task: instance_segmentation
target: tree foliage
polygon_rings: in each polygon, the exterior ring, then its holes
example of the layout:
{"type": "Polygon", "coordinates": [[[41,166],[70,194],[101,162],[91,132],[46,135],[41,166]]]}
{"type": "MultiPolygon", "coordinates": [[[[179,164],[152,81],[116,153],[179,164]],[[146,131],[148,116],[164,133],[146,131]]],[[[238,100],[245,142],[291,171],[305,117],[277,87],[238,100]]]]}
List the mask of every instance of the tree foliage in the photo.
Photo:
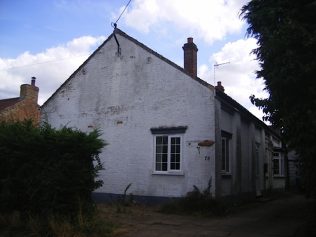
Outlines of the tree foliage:
{"type": "Polygon", "coordinates": [[[0,212],[5,213],[17,211],[23,214],[40,216],[55,215],[75,216],[79,212],[88,212],[93,205],[91,197],[91,192],[102,185],[102,180],[96,180],[98,172],[102,167],[98,155],[105,144],[99,137],[99,131],[94,131],[88,134],[68,128],[63,128],[60,130],[56,130],[47,125],[40,127],[33,126],[31,122],[24,122],[22,123],[0,123],[0,212]]]}
{"type": "Polygon", "coordinates": [[[281,128],[287,143],[298,152],[303,161],[306,189],[311,194],[316,193],[316,176],[314,170],[316,167],[316,147],[314,143],[316,135],[316,83],[315,79],[316,71],[316,0],[252,0],[242,8],[242,17],[248,22],[249,26],[247,31],[249,35],[255,37],[258,41],[258,48],[253,51],[256,55],[261,67],[257,74],[257,78],[263,78],[265,82],[265,88],[269,93],[269,97],[264,99],[251,96],[251,101],[257,106],[262,109],[265,114],[264,119],[269,121],[274,126],[281,128]]]}

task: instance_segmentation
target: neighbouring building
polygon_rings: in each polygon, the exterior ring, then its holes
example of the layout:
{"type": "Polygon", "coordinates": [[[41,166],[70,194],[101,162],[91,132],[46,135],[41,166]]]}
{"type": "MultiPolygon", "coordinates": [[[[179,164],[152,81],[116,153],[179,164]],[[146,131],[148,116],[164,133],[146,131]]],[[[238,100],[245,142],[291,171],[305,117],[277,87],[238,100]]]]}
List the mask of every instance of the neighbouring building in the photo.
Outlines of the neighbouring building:
{"type": "Polygon", "coordinates": [[[284,154],[280,137],[277,133],[233,99],[224,93],[224,88],[219,81],[217,86],[215,86],[216,92],[215,100],[216,152],[216,162],[217,166],[215,183],[216,187],[216,196],[244,195],[253,194],[259,196],[265,191],[276,189],[284,189],[285,185],[284,160],[284,154]]]}
{"type": "Polygon", "coordinates": [[[271,136],[278,137],[272,130],[224,92],[224,88],[220,83],[215,87],[197,77],[197,47],[190,37],[184,45],[184,68],[177,65],[118,29],[115,29],[105,42],[71,75],[43,105],[41,109],[41,120],[57,128],[65,126],[74,127],[86,132],[99,129],[103,132],[102,137],[108,144],[100,155],[105,168],[100,174],[100,178],[104,180],[104,185],[95,192],[95,196],[102,198],[123,193],[126,187],[131,184],[129,191],[136,196],[159,197],[180,197],[193,190],[193,184],[202,190],[211,182],[211,192],[216,197],[243,195],[254,196],[267,189],[266,183],[274,184],[273,167],[267,168],[272,163],[273,151],[271,136]]]}
{"type": "Polygon", "coordinates": [[[39,110],[40,108],[37,102],[38,98],[39,88],[35,86],[35,77],[32,77],[31,84],[25,84],[21,85],[20,90],[20,96],[15,98],[4,99],[0,100],[0,121],[4,121],[9,122],[15,121],[32,120],[35,124],[39,124],[40,118],[40,114],[39,110]]]}

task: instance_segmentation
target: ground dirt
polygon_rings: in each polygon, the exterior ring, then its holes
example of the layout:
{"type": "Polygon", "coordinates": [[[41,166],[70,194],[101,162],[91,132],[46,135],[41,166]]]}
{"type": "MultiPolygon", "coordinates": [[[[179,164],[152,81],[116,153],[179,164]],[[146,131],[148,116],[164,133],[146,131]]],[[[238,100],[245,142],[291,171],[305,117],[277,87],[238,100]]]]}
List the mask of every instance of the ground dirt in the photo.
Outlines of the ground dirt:
{"type": "Polygon", "coordinates": [[[116,226],[113,236],[117,237],[154,237],[158,236],[169,237],[202,237],[206,236],[215,237],[229,236],[236,237],[279,237],[292,236],[296,237],[311,236],[316,236],[315,202],[301,195],[293,194],[287,194],[274,198],[263,198],[239,207],[235,207],[224,217],[212,217],[204,218],[200,216],[186,216],[163,214],[158,212],[159,206],[150,206],[134,205],[126,207],[117,205],[100,205],[100,210],[103,215],[110,219],[116,226]]]}

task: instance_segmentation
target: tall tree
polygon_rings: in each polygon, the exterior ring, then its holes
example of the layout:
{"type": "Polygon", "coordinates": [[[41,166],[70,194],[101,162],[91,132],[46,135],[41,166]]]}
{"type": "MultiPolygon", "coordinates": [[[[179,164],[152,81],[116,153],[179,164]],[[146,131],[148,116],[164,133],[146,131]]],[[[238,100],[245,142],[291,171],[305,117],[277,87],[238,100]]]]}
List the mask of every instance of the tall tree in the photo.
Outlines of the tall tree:
{"type": "Polygon", "coordinates": [[[251,96],[251,101],[257,106],[262,109],[265,114],[264,119],[270,122],[275,126],[281,128],[286,142],[300,155],[303,165],[303,171],[306,191],[312,195],[316,195],[316,83],[316,0],[252,0],[243,6],[241,16],[246,20],[249,25],[247,31],[248,35],[255,37],[258,41],[258,48],[253,51],[256,55],[261,67],[257,74],[257,78],[263,78],[265,82],[265,88],[269,93],[269,97],[264,99],[251,96]]]}

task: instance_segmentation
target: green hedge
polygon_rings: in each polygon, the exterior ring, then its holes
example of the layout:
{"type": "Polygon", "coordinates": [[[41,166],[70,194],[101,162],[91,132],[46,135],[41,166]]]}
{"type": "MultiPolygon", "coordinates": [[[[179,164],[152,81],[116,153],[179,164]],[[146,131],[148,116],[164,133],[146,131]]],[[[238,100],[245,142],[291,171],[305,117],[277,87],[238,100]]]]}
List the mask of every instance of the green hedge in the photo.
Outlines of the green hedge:
{"type": "Polygon", "coordinates": [[[24,122],[20,123],[0,123],[0,212],[5,213],[17,211],[23,214],[44,216],[53,215],[64,215],[69,216],[76,215],[80,212],[88,212],[94,206],[91,197],[91,192],[102,185],[102,180],[96,180],[98,172],[103,168],[98,156],[102,149],[106,144],[99,137],[100,135],[98,131],[94,131],[88,134],[68,128],[63,128],[60,130],[53,129],[48,125],[37,127],[33,126],[31,122],[24,122]]]}

